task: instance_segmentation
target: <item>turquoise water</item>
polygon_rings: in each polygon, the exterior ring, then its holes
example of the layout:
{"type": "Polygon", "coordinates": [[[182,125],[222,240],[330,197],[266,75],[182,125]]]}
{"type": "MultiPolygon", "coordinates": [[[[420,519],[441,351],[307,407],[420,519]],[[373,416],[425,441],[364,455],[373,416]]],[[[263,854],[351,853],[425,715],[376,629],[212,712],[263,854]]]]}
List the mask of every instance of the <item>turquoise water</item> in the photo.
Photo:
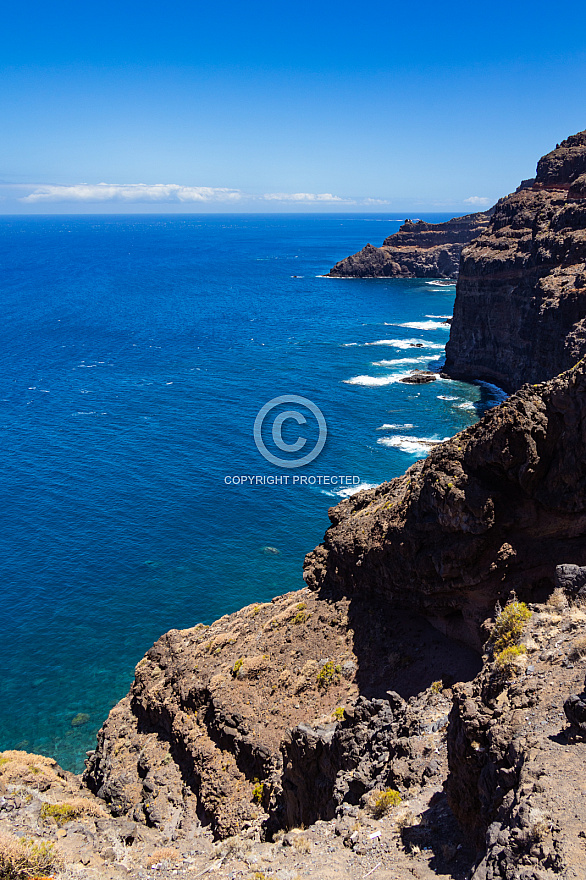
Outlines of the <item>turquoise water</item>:
{"type": "MultiPolygon", "coordinates": [[[[359,484],[374,484],[398,474],[427,451],[428,443],[452,434],[474,421],[482,407],[499,399],[491,388],[441,380],[424,386],[408,386],[396,380],[414,367],[439,369],[447,336],[455,289],[419,280],[337,280],[320,277],[340,258],[397,230],[400,220],[338,215],[288,216],[215,216],[67,217],[0,218],[1,336],[0,586],[3,672],[0,687],[0,748],[23,748],[55,756],[66,768],[79,770],[104,716],[129,687],[135,664],[158,636],[170,628],[187,627],[300,586],[303,555],[320,541],[328,524],[327,509],[348,491],[339,485],[293,485],[292,476],[345,476],[359,484]],[[307,397],[324,413],[328,434],[322,453],[303,469],[279,469],[261,457],[253,438],[254,419],[264,403],[287,393],[307,397]],[[290,475],[289,485],[234,485],[233,476],[266,476],[290,475]],[[79,727],[70,723],[79,712],[90,719],[79,727]]],[[[312,449],[318,424],[285,421],[282,439],[292,445],[302,432],[312,449]]],[[[268,422],[264,439],[276,450],[268,422]]]]}

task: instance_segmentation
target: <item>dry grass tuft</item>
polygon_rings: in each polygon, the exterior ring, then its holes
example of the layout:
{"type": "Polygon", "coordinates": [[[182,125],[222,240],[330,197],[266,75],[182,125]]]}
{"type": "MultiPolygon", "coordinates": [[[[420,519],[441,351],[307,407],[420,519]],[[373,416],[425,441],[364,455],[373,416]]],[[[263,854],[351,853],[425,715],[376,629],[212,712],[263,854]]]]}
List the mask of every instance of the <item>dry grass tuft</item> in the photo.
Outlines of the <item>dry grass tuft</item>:
{"type": "Polygon", "coordinates": [[[165,847],[163,848],[155,849],[150,855],[147,860],[147,867],[151,868],[163,862],[176,862],[181,858],[181,854],[177,849],[169,847],[165,847]]]}

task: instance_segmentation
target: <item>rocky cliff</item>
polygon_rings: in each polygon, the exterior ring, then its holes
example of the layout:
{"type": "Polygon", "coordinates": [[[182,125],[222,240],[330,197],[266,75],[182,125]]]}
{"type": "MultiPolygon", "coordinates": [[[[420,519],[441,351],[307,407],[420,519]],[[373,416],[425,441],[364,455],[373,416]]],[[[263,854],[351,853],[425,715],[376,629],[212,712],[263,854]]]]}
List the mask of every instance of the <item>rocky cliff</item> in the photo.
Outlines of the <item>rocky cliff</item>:
{"type": "Polygon", "coordinates": [[[329,272],[330,277],[408,277],[457,278],[460,255],[463,246],[486,230],[492,210],[455,218],[443,223],[434,224],[421,221],[406,220],[397,233],[386,238],[381,248],[368,244],[359,252],[337,263],[329,272]]]}
{"type": "Polygon", "coordinates": [[[462,251],[451,334],[446,350],[445,374],[455,378],[488,380],[510,391],[527,382],[542,382],[569,368],[586,353],[586,131],[569,138],[538,162],[536,179],[498,202],[487,229],[462,251]]]}
{"type": "Polygon", "coordinates": [[[553,590],[556,565],[568,562],[586,564],[586,368],[584,360],[571,371],[544,385],[525,387],[472,426],[434,448],[427,459],[412,466],[405,475],[354,496],[328,512],[332,523],[323,544],[305,558],[305,582],[323,595],[383,595],[392,606],[422,614],[444,633],[480,649],[483,639],[482,622],[491,615],[496,602],[515,589],[522,598],[535,600],[553,590]]]}
{"type": "Polygon", "coordinates": [[[360,493],[330,510],[331,528],[304,565],[307,588],[228,615],[213,624],[165,634],[139,663],[130,693],[109,713],[82,780],[64,773],[50,760],[11,751],[0,756],[0,862],[25,847],[56,845],[51,873],[65,860],[69,877],[142,877],[146,866],[158,865],[159,876],[213,872],[218,878],[259,876],[357,879],[375,871],[382,880],[430,879],[438,874],[458,880],[546,880],[583,877],[585,807],[583,769],[586,758],[586,697],[583,693],[586,645],[586,360],[539,387],[527,386],[393,481],[360,493]],[[498,627],[498,611],[513,595],[528,602],[531,615],[506,666],[490,641],[498,627]]]}

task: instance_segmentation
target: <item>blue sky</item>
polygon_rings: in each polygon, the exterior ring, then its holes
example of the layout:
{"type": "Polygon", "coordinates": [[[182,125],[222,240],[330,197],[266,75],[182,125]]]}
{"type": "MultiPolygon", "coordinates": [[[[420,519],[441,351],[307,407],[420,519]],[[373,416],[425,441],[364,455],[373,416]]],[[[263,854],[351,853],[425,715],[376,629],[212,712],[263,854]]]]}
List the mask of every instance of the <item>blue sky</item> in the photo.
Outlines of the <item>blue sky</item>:
{"type": "Polygon", "coordinates": [[[265,2],[203,4],[196,2],[23,2],[5,7],[0,42],[0,213],[271,211],[466,211],[489,205],[534,172],[536,160],[568,135],[586,127],[586,6],[575,2],[553,5],[537,2],[450,3],[334,2],[282,4],[265,2]]]}

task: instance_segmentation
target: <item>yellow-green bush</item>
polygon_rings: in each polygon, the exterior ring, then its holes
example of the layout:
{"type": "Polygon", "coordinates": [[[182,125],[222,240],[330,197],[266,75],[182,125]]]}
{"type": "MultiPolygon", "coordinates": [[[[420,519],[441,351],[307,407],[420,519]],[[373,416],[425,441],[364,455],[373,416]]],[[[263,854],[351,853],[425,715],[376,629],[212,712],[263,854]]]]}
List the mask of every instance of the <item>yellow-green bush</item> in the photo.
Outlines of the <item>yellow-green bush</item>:
{"type": "Polygon", "coordinates": [[[252,797],[254,802],[258,804],[262,802],[264,791],[264,783],[257,781],[253,788],[253,793],[252,797]]]}
{"type": "Polygon", "coordinates": [[[518,645],[525,626],[532,613],[524,602],[512,601],[498,614],[491,637],[495,654],[498,654],[508,647],[518,645]]]}
{"type": "Polygon", "coordinates": [[[236,677],[242,666],[244,661],[243,658],[240,658],[236,660],[232,669],[232,674],[235,678],[236,677]]]}
{"type": "Polygon", "coordinates": [[[391,789],[387,789],[379,794],[373,805],[373,813],[376,818],[380,818],[387,814],[392,808],[397,806],[403,801],[398,791],[391,789]]]}
{"type": "Polygon", "coordinates": [[[317,676],[317,681],[318,687],[326,688],[333,684],[337,684],[340,680],[341,666],[336,664],[332,661],[327,661],[323,666],[317,676]]]}
{"type": "Polygon", "coordinates": [[[495,661],[498,669],[509,678],[517,674],[519,669],[518,660],[527,651],[524,645],[509,645],[496,654],[495,661]]]}

